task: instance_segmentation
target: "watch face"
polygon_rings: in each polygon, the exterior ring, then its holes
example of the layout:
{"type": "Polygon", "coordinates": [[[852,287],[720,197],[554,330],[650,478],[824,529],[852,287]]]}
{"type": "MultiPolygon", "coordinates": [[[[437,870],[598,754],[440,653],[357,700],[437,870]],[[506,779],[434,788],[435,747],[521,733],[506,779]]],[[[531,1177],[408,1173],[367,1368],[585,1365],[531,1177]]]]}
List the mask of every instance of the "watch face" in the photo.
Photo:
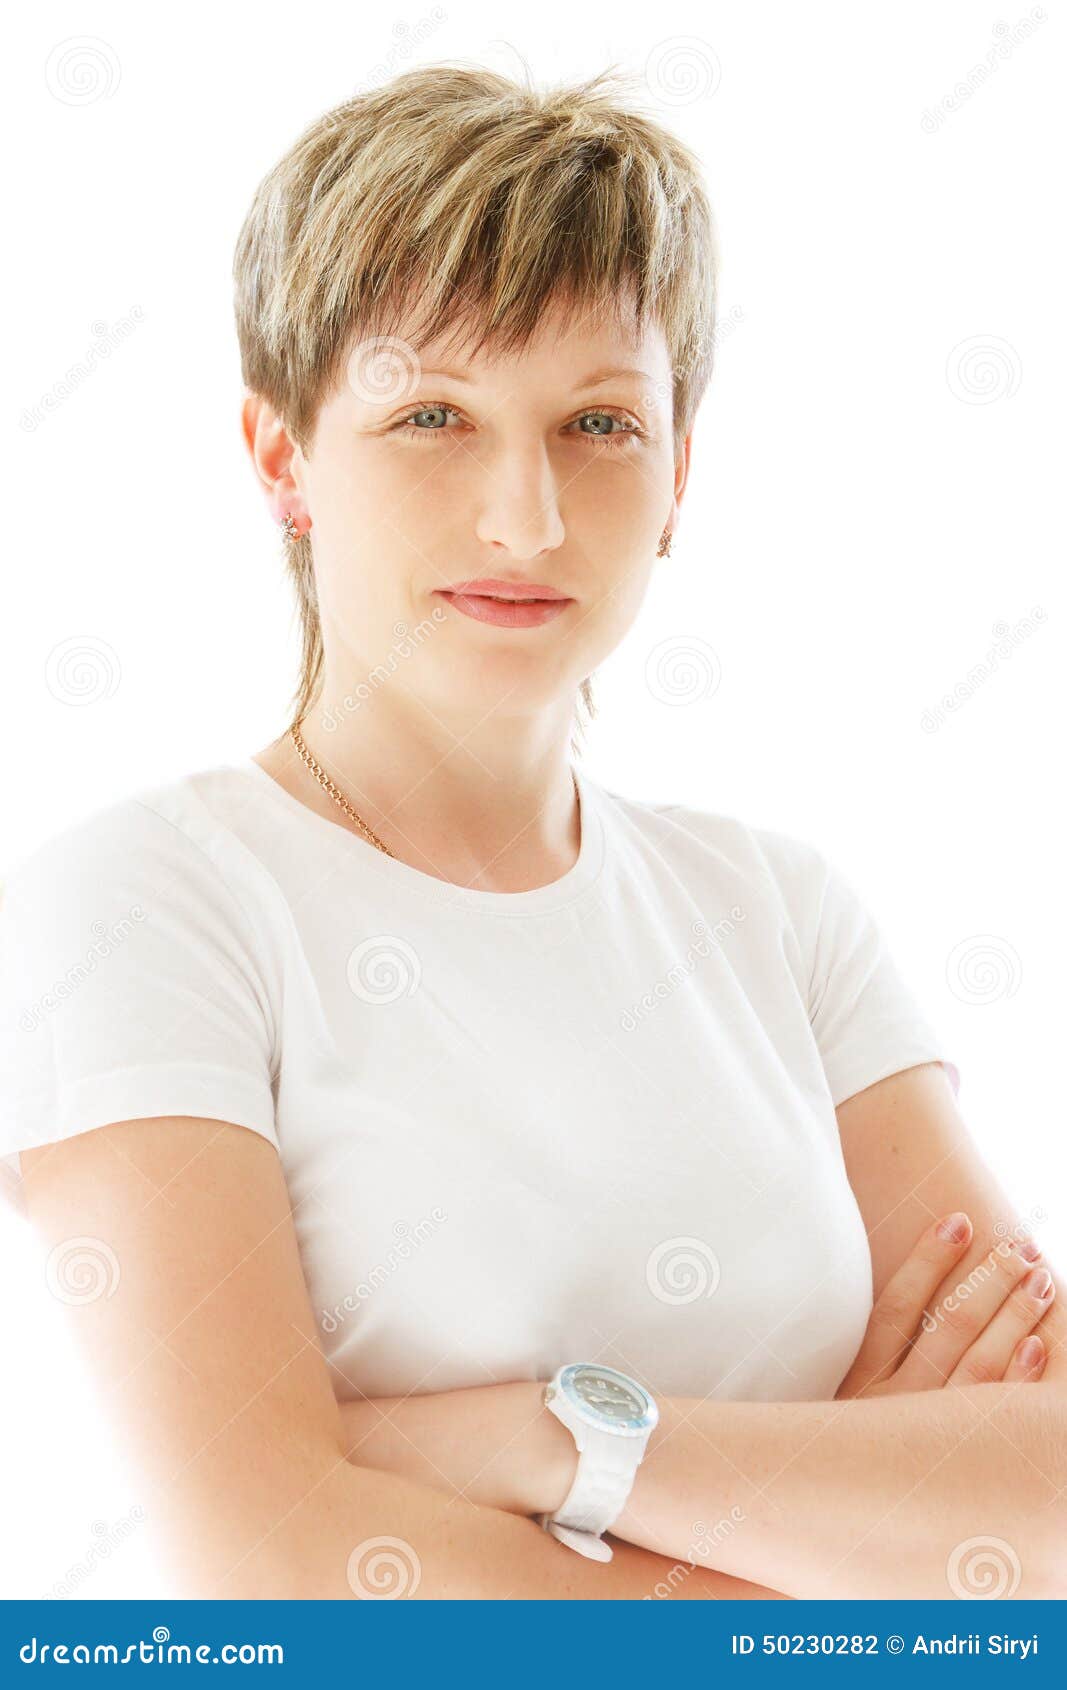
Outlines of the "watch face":
{"type": "Polygon", "coordinates": [[[575,1364],[564,1370],[560,1384],[571,1400],[577,1403],[586,1416],[601,1426],[620,1431],[641,1431],[655,1424],[658,1417],[651,1400],[636,1382],[617,1370],[592,1364],[575,1364]]]}

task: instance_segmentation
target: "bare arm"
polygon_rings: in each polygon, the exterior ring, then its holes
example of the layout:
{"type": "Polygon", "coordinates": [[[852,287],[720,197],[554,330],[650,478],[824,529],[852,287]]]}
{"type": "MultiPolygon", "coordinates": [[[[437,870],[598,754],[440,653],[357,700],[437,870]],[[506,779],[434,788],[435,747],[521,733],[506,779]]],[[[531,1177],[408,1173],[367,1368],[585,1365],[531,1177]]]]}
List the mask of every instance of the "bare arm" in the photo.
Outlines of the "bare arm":
{"type": "Polygon", "coordinates": [[[1067,1395],[1060,1386],[991,1384],[841,1403],[717,1403],[681,1398],[660,1400],[661,1418],[625,1509],[612,1528],[618,1536],[678,1556],[693,1539],[693,1519],[737,1520],[710,1552],[715,1565],[738,1576],[769,1578],[795,1598],[954,1598],[978,1593],[1026,1598],[1066,1597],[1067,1395]],[[997,1568],[997,1586],[984,1591],[975,1581],[989,1573],[990,1562],[997,1568]]]}
{"type": "MultiPolygon", "coordinates": [[[[659,1397],[660,1417],[626,1507],[609,1534],[618,1555],[621,1540],[659,1553],[667,1564],[689,1564],[761,1584],[761,1592],[807,1598],[954,1598],[982,1592],[980,1581],[996,1571],[997,1594],[1043,1598],[1067,1596],[1064,1532],[1067,1438],[1063,1389],[1039,1383],[1026,1386],[993,1383],[842,1402],[738,1403],[659,1397]]],[[[341,1412],[356,1456],[384,1469],[424,1473],[427,1483],[525,1514],[558,1509],[573,1479],[576,1457],[572,1437],[541,1404],[541,1381],[526,1381],[427,1396],[346,1404],[341,1412]]]]}
{"type": "MultiPolygon", "coordinates": [[[[339,1405],[348,1460],[420,1482],[451,1497],[466,1497],[488,1507],[524,1516],[553,1511],[563,1500],[573,1480],[576,1458],[573,1440],[556,1419],[542,1409],[542,1382],[522,1381],[402,1397],[350,1400],[339,1405]]],[[[680,1593],[680,1585],[699,1575],[698,1588],[687,1593],[725,1599],[786,1599],[780,1590],[719,1570],[697,1550],[697,1560],[658,1553],[644,1545],[641,1552],[650,1558],[635,1570],[626,1557],[637,1546],[617,1538],[613,1532],[606,1534],[615,1554],[612,1563],[597,1564],[604,1577],[599,1595],[624,1595],[628,1590],[608,1588],[620,1576],[628,1586],[637,1571],[643,1587],[638,1594],[680,1593]]],[[[571,1549],[558,1545],[564,1554],[580,1559],[571,1549]]]]}
{"type": "MultiPolygon", "coordinates": [[[[50,1276],[141,1491],[169,1581],[165,1594],[183,1597],[352,1599],[398,1588],[419,1598],[550,1598],[637,1597],[654,1594],[664,1566],[657,1554],[627,1543],[608,1567],[573,1555],[526,1518],[347,1461],[342,1424],[310,1308],[280,1162],[273,1145],[247,1128],[195,1117],[158,1117],[103,1126],[21,1155],[28,1216],[49,1258],[50,1276]]],[[[715,1597],[723,1578],[699,1568],[669,1591],[678,1598],[715,1597]]]]}
{"type": "MultiPolygon", "coordinates": [[[[834,1587],[829,1594],[895,1594],[894,1579],[917,1578],[902,1594],[960,1594],[987,1569],[983,1554],[1004,1562],[1005,1583],[1012,1583],[1017,1551],[966,1539],[967,1550],[938,1570],[945,1588],[923,1590],[929,1566],[900,1543],[901,1529],[882,1532],[876,1544],[861,1530],[865,1509],[883,1508],[905,1469],[910,1491],[946,1458],[946,1437],[961,1441],[948,1413],[849,1428],[847,1439],[827,1436],[836,1418],[833,1404],[745,1405],[675,1398],[649,1448],[660,1453],[655,1485],[639,1474],[629,1520],[622,1514],[611,1531],[684,1560],[727,1567],[721,1546],[728,1535],[744,1554],[766,1556],[781,1578],[808,1579],[811,1594],[823,1594],[819,1581],[829,1571],[818,1557],[866,1555],[854,1578],[876,1580],[874,1591],[834,1587]],[[784,1504],[777,1498],[777,1474],[803,1458],[798,1472],[814,1488],[825,1441],[830,1447],[825,1484],[819,1481],[820,1509],[830,1515],[812,1527],[786,1481],[784,1504]],[[905,1450],[887,1463],[871,1455],[904,1439],[905,1450]],[[901,1564],[885,1570],[877,1559],[879,1552],[901,1564]],[[743,1503],[754,1493],[757,1519],[743,1503]],[[660,1446],[669,1438],[674,1446],[665,1459],[660,1446]],[[781,1522],[768,1513],[763,1491],[781,1522]],[[739,1467],[746,1453],[756,1465],[739,1467]]],[[[866,1337],[837,1399],[903,1397],[906,1404],[959,1401],[960,1391],[1004,1379],[1000,1398],[979,1394],[996,1438],[1018,1434],[996,1422],[1020,1383],[1031,1383],[1029,1427],[1044,1426],[1051,1441],[1062,1418],[1061,1341],[1054,1334],[1057,1310],[1031,1294],[1031,1262],[1003,1240],[963,1279],[959,1265],[970,1258],[970,1231],[944,1235],[935,1223],[924,1228],[905,1263],[880,1289],[866,1337]],[[1039,1328],[1052,1352],[1044,1378],[1061,1379],[1052,1395],[1019,1359],[1020,1339],[1039,1328]]],[[[569,1489],[576,1462],[572,1439],[541,1406],[539,1380],[518,1382],[431,1395],[346,1402],[341,1409],[350,1458],[417,1478],[480,1502],[529,1514],[554,1511],[569,1489]]],[[[1060,1576],[1047,1557],[1053,1546],[1035,1518],[1036,1493],[1016,1486],[1013,1501],[1030,1572],[1025,1595],[1060,1576]]],[[[963,1511],[991,1490],[977,1470],[949,1498],[921,1490],[911,1510],[903,1508],[902,1530],[915,1529],[933,1500],[935,1517],[963,1523],[963,1511]]],[[[1036,1475],[1032,1446],[1017,1453],[1036,1475]]]]}

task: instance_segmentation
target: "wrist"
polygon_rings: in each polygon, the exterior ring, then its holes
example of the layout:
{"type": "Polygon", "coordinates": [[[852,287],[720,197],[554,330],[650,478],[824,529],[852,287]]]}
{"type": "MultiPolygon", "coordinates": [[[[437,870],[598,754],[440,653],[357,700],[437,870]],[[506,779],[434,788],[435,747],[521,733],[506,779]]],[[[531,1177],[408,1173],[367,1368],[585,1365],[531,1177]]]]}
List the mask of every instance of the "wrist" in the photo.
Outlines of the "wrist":
{"type": "Polygon", "coordinates": [[[544,1513],[553,1514],[561,1507],[573,1484],[578,1464],[578,1452],[573,1435],[543,1403],[543,1393],[546,1380],[516,1384],[517,1406],[523,1423],[518,1443],[518,1459],[511,1463],[516,1488],[511,1510],[533,1517],[544,1513]]]}

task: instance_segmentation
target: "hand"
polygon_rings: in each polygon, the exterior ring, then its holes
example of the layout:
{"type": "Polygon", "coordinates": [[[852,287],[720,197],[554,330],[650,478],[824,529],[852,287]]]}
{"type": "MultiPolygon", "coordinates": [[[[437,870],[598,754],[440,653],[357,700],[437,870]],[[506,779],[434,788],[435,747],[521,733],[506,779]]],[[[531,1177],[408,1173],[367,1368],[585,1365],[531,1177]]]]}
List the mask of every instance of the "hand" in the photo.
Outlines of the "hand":
{"type": "Polygon", "coordinates": [[[1038,1301],[1026,1284],[1036,1265],[1023,1256],[1013,1240],[1004,1239],[961,1281],[944,1284],[971,1241],[970,1221],[967,1225],[957,1242],[940,1237],[935,1223],[922,1233],[914,1250],[885,1287],[873,1309],[862,1345],[834,1400],[988,1382],[1034,1382],[1040,1377],[1047,1355],[1027,1367],[1019,1359],[1021,1344],[1053,1304],[1055,1285],[1038,1301]],[[944,1303],[927,1314],[927,1303],[943,1291],[944,1303]]]}

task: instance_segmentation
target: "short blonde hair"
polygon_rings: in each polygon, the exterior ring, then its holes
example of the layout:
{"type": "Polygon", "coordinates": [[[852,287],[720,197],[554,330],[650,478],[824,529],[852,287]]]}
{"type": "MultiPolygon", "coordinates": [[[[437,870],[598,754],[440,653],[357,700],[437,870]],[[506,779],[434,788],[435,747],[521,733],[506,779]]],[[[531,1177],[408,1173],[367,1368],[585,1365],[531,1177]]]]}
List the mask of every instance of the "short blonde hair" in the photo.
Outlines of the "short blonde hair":
{"type": "MultiPolygon", "coordinates": [[[[426,339],[475,325],[475,349],[522,350],[558,299],[621,319],[623,298],[633,304],[638,333],[649,314],[663,329],[672,370],[672,434],[677,458],[712,373],[717,261],[713,216],[695,156],[653,118],[623,104],[610,85],[624,80],[613,68],[577,84],[540,91],[478,65],[434,64],[411,70],[328,111],[309,126],[260,183],[239,236],[234,257],[235,311],[244,385],[267,400],[307,456],[320,406],[341,383],[354,341],[393,335],[415,302],[426,339]]],[[[301,720],[322,689],[323,652],[310,541],[306,535],[284,542],[302,628],[301,674],[294,696],[294,720],[301,720]]],[[[580,697],[593,715],[589,678],[580,697]]]]}

